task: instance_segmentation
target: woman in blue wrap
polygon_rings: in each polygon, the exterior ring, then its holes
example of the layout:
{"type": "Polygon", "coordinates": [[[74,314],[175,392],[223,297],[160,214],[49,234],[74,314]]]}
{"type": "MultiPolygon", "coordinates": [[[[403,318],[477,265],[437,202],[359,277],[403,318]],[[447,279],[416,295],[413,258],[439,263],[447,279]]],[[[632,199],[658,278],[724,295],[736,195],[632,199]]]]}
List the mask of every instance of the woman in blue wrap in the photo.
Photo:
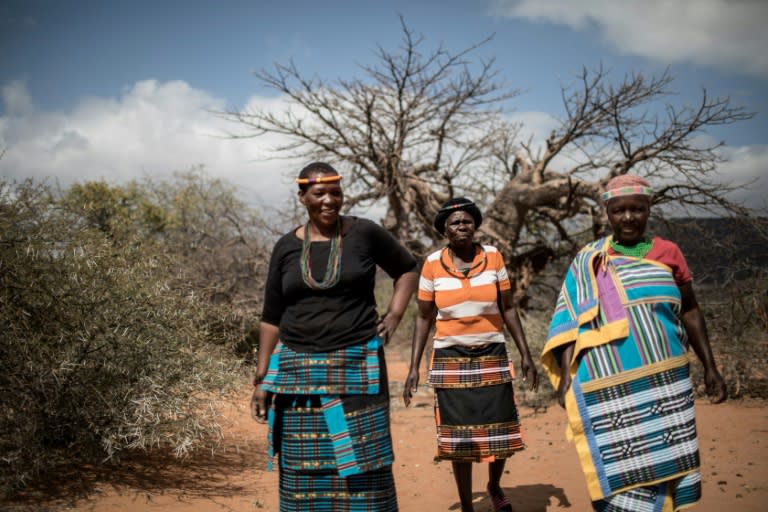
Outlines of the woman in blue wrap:
{"type": "Polygon", "coordinates": [[[715,365],[703,317],[693,291],[691,274],[679,247],[670,241],[645,235],[653,194],[647,181],[638,176],[624,175],[609,180],[603,198],[613,234],[585,246],[571,263],[556,304],[541,361],[568,415],[568,438],[574,442],[595,511],[675,511],[695,504],[702,496],[693,396],[687,352],[689,345],[703,365],[706,388],[714,404],[726,399],[726,386],[715,365]]]}
{"type": "Polygon", "coordinates": [[[333,511],[389,512],[398,510],[392,468],[393,457],[389,420],[389,393],[383,347],[399,323],[418,282],[416,259],[380,226],[366,219],[340,215],[344,197],[338,172],[327,163],[317,162],[307,165],[297,177],[299,199],[308,212],[308,222],[279,238],[271,255],[260,327],[258,363],[253,383],[252,414],[256,420],[269,422],[270,455],[279,455],[280,512],[333,511]],[[374,289],[378,266],[394,280],[393,295],[384,316],[377,315],[374,289]]]}

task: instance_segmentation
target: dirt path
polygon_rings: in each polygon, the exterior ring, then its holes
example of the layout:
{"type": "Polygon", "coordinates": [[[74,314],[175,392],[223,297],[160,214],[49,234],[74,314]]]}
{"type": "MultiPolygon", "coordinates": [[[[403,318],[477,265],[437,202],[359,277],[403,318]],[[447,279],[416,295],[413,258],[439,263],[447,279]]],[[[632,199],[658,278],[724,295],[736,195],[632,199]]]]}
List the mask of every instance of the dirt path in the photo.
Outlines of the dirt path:
{"type": "MultiPolygon", "coordinates": [[[[42,512],[64,510],[91,512],[124,511],[233,512],[278,511],[277,472],[266,472],[265,448],[266,426],[253,423],[245,409],[250,390],[244,387],[240,408],[232,407],[225,416],[225,451],[180,465],[172,461],[139,461],[115,471],[95,474],[85,471],[78,477],[92,479],[87,496],[77,492],[82,486],[64,482],[50,483],[59,497],[53,501],[28,500],[21,503],[0,505],[0,510],[42,512]]],[[[768,406],[763,402],[729,402],[714,407],[705,401],[697,401],[696,409],[703,468],[704,498],[694,510],[698,512],[743,511],[768,511],[768,406]]],[[[589,502],[574,448],[564,440],[565,413],[557,407],[537,411],[523,407],[521,413],[528,448],[508,461],[502,484],[517,512],[539,512],[571,509],[578,512],[589,510],[589,502]]],[[[403,408],[397,385],[405,380],[406,366],[396,354],[388,357],[390,378],[394,382],[393,397],[392,430],[396,459],[394,467],[400,510],[406,512],[458,510],[457,497],[449,462],[433,463],[435,449],[432,398],[428,391],[419,392],[410,408],[403,408]]],[[[486,481],[483,465],[474,465],[475,511],[491,511],[491,503],[483,491],[486,481]]]]}

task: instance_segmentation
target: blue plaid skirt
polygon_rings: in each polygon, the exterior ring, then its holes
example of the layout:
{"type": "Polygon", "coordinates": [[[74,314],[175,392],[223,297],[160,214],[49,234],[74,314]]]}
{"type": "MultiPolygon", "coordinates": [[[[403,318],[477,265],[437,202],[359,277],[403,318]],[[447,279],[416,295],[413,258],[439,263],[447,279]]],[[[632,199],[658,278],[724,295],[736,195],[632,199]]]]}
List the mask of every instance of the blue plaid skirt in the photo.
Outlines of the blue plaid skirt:
{"type": "Polygon", "coordinates": [[[389,419],[389,395],[383,347],[379,337],[368,342],[328,353],[301,353],[279,343],[271,357],[269,371],[262,384],[269,393],[269,433],[270,457],[279,456],[280,480],[280,512],[311,511],[389,512],[397,510],[395,487],[391,469],[393,458],[389,419]]]}

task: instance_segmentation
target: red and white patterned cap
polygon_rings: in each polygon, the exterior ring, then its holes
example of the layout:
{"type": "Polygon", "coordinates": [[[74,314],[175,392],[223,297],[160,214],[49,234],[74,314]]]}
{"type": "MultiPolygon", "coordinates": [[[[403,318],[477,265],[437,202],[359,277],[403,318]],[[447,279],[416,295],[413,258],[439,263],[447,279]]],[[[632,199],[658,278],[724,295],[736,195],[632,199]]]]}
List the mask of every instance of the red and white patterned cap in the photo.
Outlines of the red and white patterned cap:
{"type": "Polygon", "coordinates": [[[643,178],[637,175],[625,174],[613,178],[606,184],[605,191],[601,196],[603,201],[607,201],[612,198],[630,195],[641,195],[648,196],[649,198],[653,196],[653,191],[648,182],[643,178]]]}

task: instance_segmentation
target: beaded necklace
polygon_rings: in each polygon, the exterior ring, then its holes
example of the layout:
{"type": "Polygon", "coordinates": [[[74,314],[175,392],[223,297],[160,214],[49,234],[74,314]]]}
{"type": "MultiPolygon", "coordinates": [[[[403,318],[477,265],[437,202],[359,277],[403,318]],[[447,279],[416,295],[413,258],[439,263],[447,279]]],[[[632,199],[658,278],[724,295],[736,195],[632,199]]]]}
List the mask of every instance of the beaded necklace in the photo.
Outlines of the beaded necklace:
{"type": "Polygon", "coordinates": [[[644,239],[632,246],[625,246],[614,240],[613,236],[610,237],[610,245],[613,250],[620,254],[637,258],[642,258],[646,256],[653,246],[653,239],[644,239]]]}
{"type": "Polygon", "coordinates": [[[340,271],[342,247],[341,219],[339,218],[336,227],[336,231],[330,240],[330,249],[325,272],[322,280],[318,281],[313,278],[311,271],[311,253],[310,224],[308,221],[304,228],[304,237],[302,243],[302,254],[300,260],[303,281],[309,287],[313,289],[324,290],[332,287],[338,283],[340,278],[340,271]]]}
{"type": "Polygon", "coordinates": [[[457,268],[454,266],[449,266],[446,262],[446,255],[449,262],[453,263],[453,259],[452,252],[449,247],[446,247],[441,255],[440,260],[443,267],[446,271],[453,276],[466,279],[473,277],[484,271],[487,263],[486,253],[483,247],[476,243],[475,246],[480,248],[481,254],[480,260],[476,263],[469,267],[461,268],[457,268]],[[474,274],[470,273],[479,268],[479,271],[474,274]]]}

